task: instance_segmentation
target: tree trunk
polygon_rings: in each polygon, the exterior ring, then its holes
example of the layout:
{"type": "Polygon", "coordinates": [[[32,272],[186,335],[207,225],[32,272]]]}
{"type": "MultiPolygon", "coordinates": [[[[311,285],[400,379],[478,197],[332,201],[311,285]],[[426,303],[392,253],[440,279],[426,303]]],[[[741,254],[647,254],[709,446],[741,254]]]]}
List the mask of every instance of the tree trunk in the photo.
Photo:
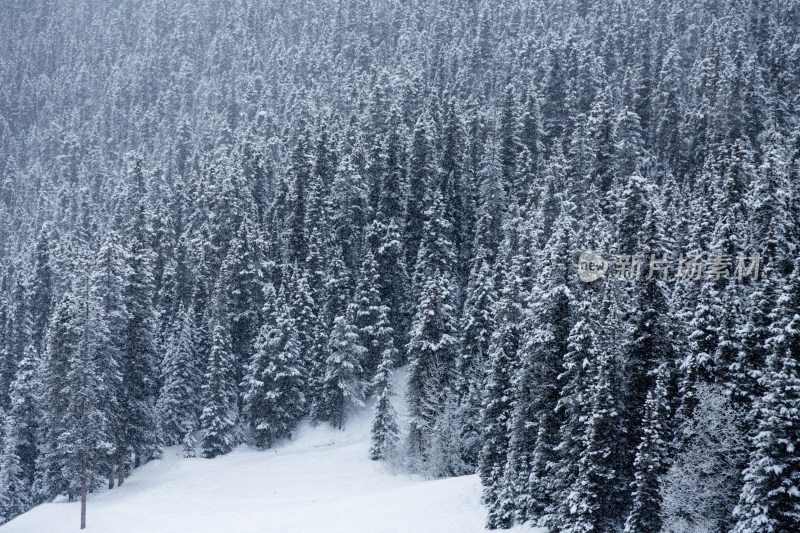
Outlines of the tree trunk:
{"type": "Polygon", "coordinates": [[[118,469],[118,481],[117,485],[121,487],[124,481],[125,471],[125,458],[126,448],[125,444],[127,435],[127,423],[125,422],[122,427],[121,443],[120,448],[120,461],[118,469]]]}
{"type": "Polygon", "coordinates": [[[110,490],[114,488],[114,484],[115,480],[114,475],[114,469],[113,465],[109,465],[108,476],[108,489],[110,490]]]}
{"type": "Polygon", "coordinates": [[[140,454],[138,450],[134,450],[134,468],[138,468],[140,466],[141,462],[141,458],[140,454]]]}
{"type": "Polygon", "coordinates": [[[86,462],[85,456],[82,460],[82,468],[81,491],[81,523],[80,530],[85,529],[86,525],[86,512],[87,490],[86,462]]]}
{"type": "MultiPolygon", "coordinates": [[[[95,456],[92,461],[91,472],[93,474],[93,478],[97,468],[97,461],[95,456]]],[[[90,486],[88,490],[89,493],[92,494],[94,490],[94,486],[90,486]]]]}
{"type": "MultiPolygon", "coordinates": [[[[87,452],[85,448],[86,444],[84,440],[83,444],[84,448],[81,459],[81,524],[80,529],[83,530],[86,526],[86,511],[87,489],[87,471],[88,465],[87,456],[87,452]]],[[[87,424],[87,402],[85,397],[82,404],[82,411],[81,420],[82,428],[85,432],[87,424]]]]}
{"type": "Polygon", "coordinates": [[[121,487],[124,481],[125,469],[125,452],[124,447],[120,452],[119,458],[120,462],[118,468],[118,481],[117,485],[121,487]]]}

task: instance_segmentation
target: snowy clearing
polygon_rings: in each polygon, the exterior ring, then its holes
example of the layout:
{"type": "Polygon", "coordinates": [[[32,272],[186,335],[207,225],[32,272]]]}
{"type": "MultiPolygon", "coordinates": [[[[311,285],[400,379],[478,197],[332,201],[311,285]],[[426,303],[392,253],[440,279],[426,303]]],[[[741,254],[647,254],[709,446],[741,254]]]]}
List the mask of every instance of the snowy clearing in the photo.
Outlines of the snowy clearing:
{"type": "MultiPolygon", "coordinates": [[[[369,416],[365,413],[342,432],[323,425],[315,427],[305,424],[299,429],[297,438],[278,447],[276,451],[262,451],[242,446],[230,454],[215,459],[183,458],[179,447],[166,448],[162,460],[154,461],[135,471],[122,487],[90,495],[87,513],[87,532],[119,533],[130,532],[293,532],[369,532],[466,533],[484,531],[485,511],[480,503],[480,483],[477,475],[430,481],[413,476],[393,474],[386,465],[368,459],[369,416]]],[[[70,503],[64,497],[53,503],[38,506],[0,528],[1,533],[55,533],[79,531],[79,503],[70,503]]],[[[538,531],[525,526],[513,531],[538,531]]]]}

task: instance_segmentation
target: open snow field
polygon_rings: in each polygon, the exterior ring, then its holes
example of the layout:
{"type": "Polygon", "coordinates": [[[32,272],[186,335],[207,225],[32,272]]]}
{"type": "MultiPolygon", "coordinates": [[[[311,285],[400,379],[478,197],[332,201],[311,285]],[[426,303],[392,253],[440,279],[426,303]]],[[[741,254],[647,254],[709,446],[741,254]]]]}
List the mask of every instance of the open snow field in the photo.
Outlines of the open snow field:
{"type": "MultiPolygon", "coordinates": [[[[480,503],[480,483],[477,475],[430,481],[418,477],[392,473],[386,464],[369,460],[369,412],[364,412],[341,432],[326,426],[302,425],[295,439],[266,452],[242,446],[228,455],[209,460],[201,458],[183,458],[179,447],[166,448],[162,460],[153,461],[134,471],[122,487],[89,495],[86,532],[119,533],[152,533],[161,532],[214,533],[265,532],[288,533],[426,533],[468,533],[484,531],[485,512],[480,503]]],[[[0,528],[0,533],[62,533],[79,531],[79,503],[70,503],[64,498],[37,507],[0,528]]],[[[519,528],[515,531],[536,531],[529,528],[519,528]]]]}

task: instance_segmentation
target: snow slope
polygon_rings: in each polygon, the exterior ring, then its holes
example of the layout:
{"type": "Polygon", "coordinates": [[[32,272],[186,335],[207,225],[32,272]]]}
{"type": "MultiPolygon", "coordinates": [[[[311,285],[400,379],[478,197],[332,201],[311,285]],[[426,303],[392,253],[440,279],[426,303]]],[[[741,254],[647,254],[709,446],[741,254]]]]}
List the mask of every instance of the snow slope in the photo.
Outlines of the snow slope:
{"type": "MultiPolygon", "coordinates": [[[[304,423],[294,440],[278,446],[276,450],[262,451],[242,446],[229,454],[215,459],[183,458],[179,446],[165,449],[163,459],[151,462],[133,472],[122,487],[89,495],[86,532],[121,533],[191,532],[370,533],[467,533],[484,531],[485,512],[480,503],[480,483],[476,475],[427,482],[419,477],[392,473],[386,464],[369,460],[369,413],[365,411],[349,422],[347,430],[337,431],[326,425],[314,427],[304,423]]],[[[79,531],[79,504],[60,499],[37,507],[0,528],[0,533],[62,533],[79,531]]],[[[536,531],[529,528],[519,528],[514,531],[536,531]]]]}

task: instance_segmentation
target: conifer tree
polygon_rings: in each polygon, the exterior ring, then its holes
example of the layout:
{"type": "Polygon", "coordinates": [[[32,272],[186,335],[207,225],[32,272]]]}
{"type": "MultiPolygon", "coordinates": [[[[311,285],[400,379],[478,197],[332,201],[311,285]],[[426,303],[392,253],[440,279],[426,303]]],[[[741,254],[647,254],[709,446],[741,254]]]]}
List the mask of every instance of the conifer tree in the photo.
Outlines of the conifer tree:
{"type": "Polygon", "coordinates": [[[157,326],[153,301],[152,252],[143,198],[133,208],[133,219],[130,230],[131,235],[127,257],[129,267],[125,281],[124,299],[127,316],[123,345],[124,349],[121,368],[123,393],[120,403],[121,410],[126,414],[121,431],[123,442],[120,450],[121,456],[134,451],[134,466],[138,466],[143,456],[147,457],[158,452],[157,426],[154,407],[156,396],[157,372],[157,359],[156,344],[157,326]]]}
{"type": "Polygon", "coordinates": [[[237,384],[243,380],[242,371],[252,352],[254,342],[260,322],[259,311],[262,306],[262,281],[263,276],[260,253],[255,231],[249,218],[244,217],[234,237],[220,271],[221,282],[228,294],[228,307],[232,353],[235,363],[234,374],[237,384]]]}
{"type": "Polygon", "coordinates": [[[625,523],[624,533],[659,533],[661,529],[661,495],[659,491],[659,479],[666,470],[668,461],[669,423],[669,400],[667,388],[668,380],[666,362],[660,366],[654,388],[648,391],[642,423],[642,438],[638,446],[634,463],[635,477],[632,487],[632,507],[625,523]]]}
{"type": "Polygon", "coordinates": [[[124,339],[129,318],[125,304],[124,292],[126,279],[130,274],[126,261],[126,255],[118,234],[111,229],[106,235],[96,256],[91,282],[102,307],[103,319],[108,332],[108,341],[98,355],[97,371],[104,386],[101,392],[101,401],[106,419],[107,441],[112,443],[112,448],[104,462],[108,469],[109,488],[113,488],[115,479],[114,474],[115,469],[119,469],[117,478],[121,481],[124,477],[125,440],[121,430],[127,413],[122,410],[122,403],[124,395],[123,384],[124,346],[118,339],[124,339]]]}
{"type": "Polygon", "coordinates": [[[361,267],[360,274],[353,301],[348,307],[348,312],[354,325],[358,328],[361,345],[365,348],[364,357],[360,363],[364,377],[368,379],[375,374],[388,349],[391,357],[395,359],[396,355],[393,340],[393,331],[388,319],[388,308],[383,304],[379,290],[380,280],[372,251],[367,247],[361,267]]]}
{"type": "Polygon", "coordinates": [[[35,395],[39,385],[36,373],[36,358],[33,346],[29,345],[24,356],[20,362],[16,378],[11,387],[10,396],[10,409],[5,418],[2,434],[2,449],[0,449],[0,523],[3,523],[28,510],[34,504],[34,495],[30,493],[33,486],[38,449],[37,436],[39,413],[35,403],[35,395]]]}
{"type": "Polygon", "coordinates": [[[34,343],[34,347],[40,352],[44,348],[43,343],[46,336],[46,328],[52,312],[54,295],[54,275],[52,270],[51,253],[52,226],[46,222],[41,229],[36,243],[34,271],[31,288],[31,318],[32,324],[31,337],[34,343]]]}
{"type": "Polygon", "coordinates": [[[324,378],[321,404],[323,411],[319,414],[323,419],[327,420],[337,429],[343,428],[347,412],[353,408],[363,406],[363,383],[360,378],[361,370],[359,363],[363,356],[365,349],[361,346],[357,330],[344,315],[334,319],[333,328],[328,339],[326,369],[324,378]]]}
{"type": "Polygon", "coordinates": [[[582,429],[580,451],[577,460],[578,474],[565,498],[560,517],[563,532],[614,531],[620,529],[621,509],[616,507],[618,491],[622,489],[614,455],[617,446],[620,424],[617,403],[614,393],[613,375],[611,354],[606,353],[599,356],[595,361],[585,361],[583,365],[594,366],[591,378],[591,387],[587,392],[587,413],[581,421],[582,429]]]}
{"type": "Polygon", "coordinates": [[[296,323],[281,296],[276,296],[273,285],[268,284],[265,289],[265,307],[263,311],[265,321],[260,330],[253,355],[247,369],[243,413],[254,433],[256,445],[263,447],[272,445],[277,439],[290,437],[296,425],[306,408],[306,374],[302,361],[296,323]]]}
{"type": "Polygon", "coordinates": [[[791,531],[800,526],[800,463],[795,448],[800,439],[800,374],[797,369],[800,355],[800,262],[798,260],[786,291],[781,297],[773,330],[775,336],[770,339],[771,351],[767,361],[767,367],[759,380],[765,393],[753,404],[753,417],[758,427],[754,435],[748,464],[743,473],[744,481],[738,504],[734,511],[736,522],[733,532],[738,533],[791,531]]]}
{"type": "Polygon", "coordinates": [[[521,341],[522,316],[520,286],[516,274],[508,265],[504,264],[505,272],[500,300],[497,302],[494,313],[498,324],[492,335],[489,350],[490,364],[481,413],[481,422],[483,437],[483,446],[480,457],[479,472],[484,486],[483,501],[490,508],[486,527],[493,529],[509,527],[513,521],[512,506],[505,480],[505,471],[511,425],[513,392],[512,385],[517,355],[521,341]]]}
{"type": "Polygon", "coordinates": [[[480,415],[486,372],[490,362],[489,351],[491,336],[496,326],[494,311],[495,307],[494,280],[487,259],[483,258],[474,264],[467,289],[467,293],[461,323],[461,349],[456,363],[457,369],[456,389],[459,396],[462,419],[461,433],[464,450],[463,461],[472,467],[477,466],[482,441],[480,421],[480,415]]]}
{"type": "Polygon", "coordinates": [[[426,401],[426,388],[431,387],[439,391],[452,387],[457,345],[455,316],[450,289],[449,279],[437,270],[426,282],[422,288],[410,335],[410,340],[407,348],[409,361],[407,380],[408,385],[407,396],[410,419],[409,424],[408,447],[411,460],[415,462],[417,467],[421,467],[425,459],[425,453],[436,414],[441,406],[431,405],[426,401]]]}
{"type": "Polygon", "coordinates": [[[62,296],[54,311],[48,330],[46,349],[40,364],[42,387],[38,394],[37,403],[42,407],[42,415],[39,440],[41,447],[36,466],[37,479],[34,486],[37,501],[44,501],[69,491],[69,486],[62,472],[64,457],[57,444],[65,431],[64,419],[69,400],[62,392],[63,378],[70,370],[70,354],[75,353],[79,340],[79,332],[74,328],[78,306],[72,291],[67,291],[62,296]]]}
{"type": "MultiPolygon", "coordinates": [[[[75,303],[79,306],[74,313],[73,327],[77,335],[77,343],[70,355],[63,394],[67,397],[67,403],[62,422],[64,430],[58,437],[57,445],[62,456],[62,473],[66,482],[66,487],[70,494],[81,494],[81,529],[86,528],[86,508],[88,492],[100,485],[103,479],[95,467],[98,457],[106,456],[112,445],[107,440],[107,419],[101,405],[101,377],[97,370],[98,355],[109,341],[108,331],[97,294],[89,284],[90,271],[83,274],[84,282],[77,285],[75,303]]],[[[86,268],[91,268],[87,262],[86,268]]]]}
{"type": "Polygon", "coordinates": [[[200,418],[200,426],[203,431],[202,452],[204,457],[211,458],[230,452],[236,443],[234,431],[237,419],[236,388],[233,372],[234,360],[231,348],[228,320],[227,297],[220,285],[215,292],[211,321],[212,335],[212,344],[207,363],[202,389],[202,412],[200,418]]]}
{"type": "Polygon", "coordinates": [[[3,421],[2,446],[0,453],[0,525],[28,510],[30,498],[28,494],[29,485],[25,483],[21,462],[18,452],[18,437],[15,427],[16,423],[14,418],[8,417],[3,421]]]}
{"type": "Polygon", "coordinates": [[[384,350],[382,359],[373,379],[372,388],[376,402],[374,408],[374,415],[371,430],[370,458],[374,460],[384,460],[393,458],[396,454],[398,441],[398,429],[396,413],[392,405],[393,394],[392,389],[392,373],[394,356],[392,346],[384,350]]]}
{"type": "Polygon", "coordinates": [[[289,303],[300,351],[300,359],[305,367],[306,389],[305,393],[310,406],[312,417],[318,418],[322,408],[322,384],[324,379],[326,359],[325,331],[320,303],[315,300],[308,281],[309,273],[305,270],[295,270],[287,297],[291,298],[289,303]]]}
{"type": "Polygon", "coordinates": [[[427,235],[424,226],[426,220],[425,211],[426,200],[432,192],[432,188],[439,185],[435,181],[436,169],[433,157],[431,142],[432,130],[431,120],[426,111],[417,121],[412,135],[411,152],[409,163],[408,184],[409,191],[406,204],[404,232],[406,245],[405,250],[407,257],[407,270],[412,271],[417,260],[417,253],[423,238],[427,235]]]}
{"type": "Polygon", "coordinates": [[[160,423],[161,435],[165,445],[172,445],[180,443],[187,432],[197,426],[198,413],[196,407],[199,402],[198,391],[202,381],[201,369],[198,368],[193,336],[195,329],[192,313],[181,306],[172,332],[166,346],[166,352],[161,365],[162,379],[162,386],[156,406],[160,423]]]}

